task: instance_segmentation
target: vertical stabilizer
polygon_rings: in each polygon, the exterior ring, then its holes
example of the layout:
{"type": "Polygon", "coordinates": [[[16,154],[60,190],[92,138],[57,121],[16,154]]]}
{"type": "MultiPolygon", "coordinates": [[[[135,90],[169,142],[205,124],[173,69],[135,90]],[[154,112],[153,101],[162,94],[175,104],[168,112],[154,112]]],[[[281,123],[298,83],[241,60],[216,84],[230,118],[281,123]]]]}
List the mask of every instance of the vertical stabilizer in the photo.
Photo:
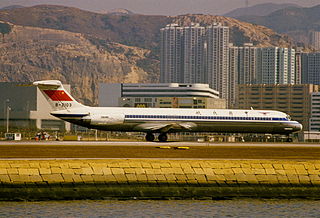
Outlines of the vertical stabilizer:
{"type": "Polygon", "coordinates": [[[76,108],[83,107],[83,105],[77,102],[64,88],[61,82],[57,80],[44,80],[42,81],[37,81],[33,83],[33,85],[37,86],[50,104],[51,106],[54,111],[61,110],[71,109],[76,108]]]}

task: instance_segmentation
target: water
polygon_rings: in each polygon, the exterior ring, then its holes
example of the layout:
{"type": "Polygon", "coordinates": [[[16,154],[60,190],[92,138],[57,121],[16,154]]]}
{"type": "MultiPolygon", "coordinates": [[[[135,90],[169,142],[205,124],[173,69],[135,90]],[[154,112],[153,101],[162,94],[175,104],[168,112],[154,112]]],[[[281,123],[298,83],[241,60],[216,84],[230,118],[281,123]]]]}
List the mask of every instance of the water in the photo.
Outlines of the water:
{"type": "Polygon", "coordinates": [[[169,201],[143,201],[139,200],[121,201],[110,200],[96,201],[55,201],[33,202],[0,202],[0,217],[174,217],[264,217],[320,217],[320,201],[312,200],[266,200],[244,199],[238,200],[198,201],[191,200],[169,201]]]}

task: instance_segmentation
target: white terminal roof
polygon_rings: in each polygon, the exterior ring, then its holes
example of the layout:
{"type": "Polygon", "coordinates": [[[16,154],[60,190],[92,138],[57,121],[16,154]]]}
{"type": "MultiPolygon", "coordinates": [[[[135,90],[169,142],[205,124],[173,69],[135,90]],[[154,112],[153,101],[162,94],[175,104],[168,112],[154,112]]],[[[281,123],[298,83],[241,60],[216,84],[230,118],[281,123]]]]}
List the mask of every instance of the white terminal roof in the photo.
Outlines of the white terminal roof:
{"type": "Polygon", "coordinates": [[[184,83],[170,83],[148,84],[144,84],[140,83],[136,84],[128,84],[124,83],[122,86],[122,97],[138,97],[142,96],[159,97],[161,96],[166,97],[202,97],[215,98],[219,98],[219,92],[210,88],[208,84],[202,84],[194,83],[196,84],[184,83]]]}

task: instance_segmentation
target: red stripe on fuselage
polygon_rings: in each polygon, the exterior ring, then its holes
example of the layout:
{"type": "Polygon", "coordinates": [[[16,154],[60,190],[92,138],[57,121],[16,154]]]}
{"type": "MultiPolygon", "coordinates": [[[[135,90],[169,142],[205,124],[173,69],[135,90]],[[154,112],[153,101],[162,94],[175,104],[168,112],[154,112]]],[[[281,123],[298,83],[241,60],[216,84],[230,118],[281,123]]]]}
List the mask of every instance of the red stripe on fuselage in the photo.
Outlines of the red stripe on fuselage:
{"type": "Polygon", "coordinates": [[[61,90],[43,90],[48,96],[52,101],[73,101],[70,97],[65,91],[61,90]]]}

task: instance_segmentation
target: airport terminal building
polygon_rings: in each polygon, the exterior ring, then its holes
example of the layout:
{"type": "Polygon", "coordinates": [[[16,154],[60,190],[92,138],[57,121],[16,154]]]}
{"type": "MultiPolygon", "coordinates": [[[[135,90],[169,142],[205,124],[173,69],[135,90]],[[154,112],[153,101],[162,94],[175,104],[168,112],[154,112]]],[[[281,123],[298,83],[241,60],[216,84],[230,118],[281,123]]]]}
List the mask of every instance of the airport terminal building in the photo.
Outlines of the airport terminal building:
{"type": "Polygon", "coordinates": [[[226,103],[225,99],[219,99],[219,92],[209,88],[209,84],[199,84],[177,83],[142,84],[142,83],[133,84],[119,83],[115,84],[101,83],[99,85],[99,106],[116,107],[118,106],[123,107],[142,107],[165,108],[217,108],[222,109],[226,108],[226,103]]]}
{"type": "MultiPolygon", "coordinates": [[[[70,131],[70,124],[61,120],[50,115],[51,107],[45,98],[37,87],[33,86],[21,85],[21,83],[5,82],[0,82],[0,99],[1,105],[3,105],[0,109],[0,127],[6,127],[7,123],[7,118],[9,118],[9,127],[12,127],[22,129],[32,129],[34,128],[46,130],[51,130],[70,131]]],[[[64,85],[66,90],[70,91],[70,85],[64,85]]]]}

